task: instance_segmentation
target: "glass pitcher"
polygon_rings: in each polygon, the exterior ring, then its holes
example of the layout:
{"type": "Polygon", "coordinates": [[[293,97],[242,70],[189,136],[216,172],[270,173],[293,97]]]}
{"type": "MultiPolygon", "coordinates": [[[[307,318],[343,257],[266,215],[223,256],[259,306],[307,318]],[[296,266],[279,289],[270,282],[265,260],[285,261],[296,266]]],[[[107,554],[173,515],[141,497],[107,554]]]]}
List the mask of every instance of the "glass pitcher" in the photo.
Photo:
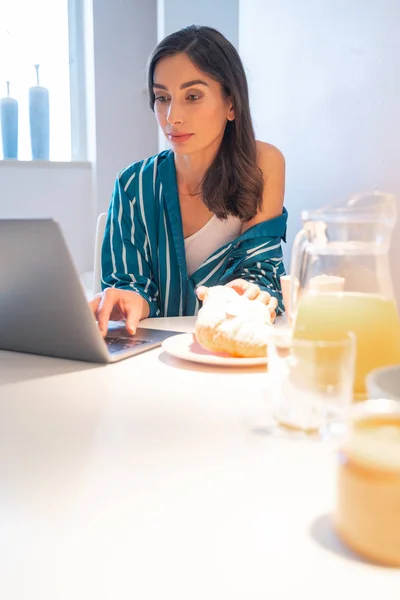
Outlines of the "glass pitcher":
{"type": "Polygon", "coordinates": [[[292,248],[290,313],[293,323],[295,336],[310,339],[328,339],[352,330],[357,338],[356,374],[354,388],[355,399],[366,398],[365,377],[373,369],[383,366],[400,363],[400,325],[394,297],[388,257],[392,231],[396,221],[396,198],[390,195],[377,192],[352,197],[346,202],[313,211],[302,212],[303,228],[297,235],[292,248]]]}

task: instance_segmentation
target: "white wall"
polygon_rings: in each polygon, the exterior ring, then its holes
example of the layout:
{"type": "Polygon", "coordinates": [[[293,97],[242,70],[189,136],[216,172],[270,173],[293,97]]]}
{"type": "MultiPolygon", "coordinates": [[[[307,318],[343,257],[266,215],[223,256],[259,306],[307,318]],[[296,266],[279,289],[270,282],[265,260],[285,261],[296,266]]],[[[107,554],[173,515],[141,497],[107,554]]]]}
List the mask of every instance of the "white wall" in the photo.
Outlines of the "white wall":
{"type": "Polygon", "coordinates": [[[189,25],[203,25],[213,27],[222,32],[236,48],[238,47],[239,33],[238,18],[239,0],[203,0],[196,2],[191,2],[187,0],[159,0],[158,4],[159,24],[159,40],[171,33],[189,25]]]}
{"type": "Polygon", "coordinates": [[[94,148],[94,182],[98,213],[108,208],[115,178],[119,171],[133,162],[157,153],[157,127],[154,115],[149,106],[146,75],[146,66],[148,58],[157,43],[157,0],[105,0],[93,0],[94,76],[95,143],[94,148]]]}
{"type": "MultiPolygon", "coordinates": [[[[316,0],[305,3],[297,0],[242,0],[240,4],[239,47],[249,78],[253,116],[258,137],[280,147],[287,159],[287,182],[286,205],[289,211],[289,243],[285,250],[287,267],[292,239],[301,225],[300,210],[324,205],[358,191],[379,188],[394,192],[400,197],[400,46],[399,42],[400,4],[397,0],[316,0]]],[[[400,255],[400,223],[398,221],[391,256],[398,301],[400,306],[400,262],[394,259],[400,255]]]]}
{"type": "Polygon", "coordinates": [[[92,193],[91,186],[91,172],[89,164],[77,165],[44,165],[35,166],[34,163],[20,164],[9,161],[0,161],[0,218],[53,218],[60,223],[66,240],[79,272],[87,271],[91,265],[93,257],[93,243],[91,222],[92,214],[90,210],[92,193]]]}

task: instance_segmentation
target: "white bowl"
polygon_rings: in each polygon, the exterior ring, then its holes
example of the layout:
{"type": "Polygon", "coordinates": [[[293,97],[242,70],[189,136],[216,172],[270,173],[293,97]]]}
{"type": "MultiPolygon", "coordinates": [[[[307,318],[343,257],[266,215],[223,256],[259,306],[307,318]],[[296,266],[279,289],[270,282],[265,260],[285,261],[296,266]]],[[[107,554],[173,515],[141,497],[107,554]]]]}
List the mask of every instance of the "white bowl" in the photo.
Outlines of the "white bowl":
{"type": "Polygon", "coordinates": [[[369,398],[375,399],[382,398],[400,400],[400,365],[396,365],[394,366],[385,367],[374,370],[368,374],[366,381],[366,385],[369,398]]]}

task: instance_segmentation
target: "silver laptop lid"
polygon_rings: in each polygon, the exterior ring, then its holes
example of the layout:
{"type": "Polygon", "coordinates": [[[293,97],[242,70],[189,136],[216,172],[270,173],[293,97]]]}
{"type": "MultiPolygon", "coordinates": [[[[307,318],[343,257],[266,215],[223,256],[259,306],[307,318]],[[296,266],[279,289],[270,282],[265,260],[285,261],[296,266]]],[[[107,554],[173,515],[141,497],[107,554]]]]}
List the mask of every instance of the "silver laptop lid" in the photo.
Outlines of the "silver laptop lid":
{"type": "Polygon", "coordinates": [[[89,307],[81,284],[60,229],[57,223],[50,219],[26,220],[22,219],[0,220],[0,348],[10,350],[103,363],[109,362],[110,356],[89,307]]]}

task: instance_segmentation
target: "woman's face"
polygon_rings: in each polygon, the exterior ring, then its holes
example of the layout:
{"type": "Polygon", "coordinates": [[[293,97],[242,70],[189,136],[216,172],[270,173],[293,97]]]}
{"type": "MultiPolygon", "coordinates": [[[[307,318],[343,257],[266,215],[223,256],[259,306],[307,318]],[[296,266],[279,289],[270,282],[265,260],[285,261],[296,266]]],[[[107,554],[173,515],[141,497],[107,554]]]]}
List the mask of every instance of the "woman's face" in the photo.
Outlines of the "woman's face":
{"type": "Polygon", "coordinates": [[[184,155],[211,148],[217,150],[222,140],[227,120],[233,120],[234,114],[230,100],[223,93],[221,85],[206,74],[196,68],[185,53],[179,54],[159,60],[155,67],[153,89],[155,96],[155,104],[154,109],[157,120],[164,134],[170,143],[175,153],[184,155]]]}

